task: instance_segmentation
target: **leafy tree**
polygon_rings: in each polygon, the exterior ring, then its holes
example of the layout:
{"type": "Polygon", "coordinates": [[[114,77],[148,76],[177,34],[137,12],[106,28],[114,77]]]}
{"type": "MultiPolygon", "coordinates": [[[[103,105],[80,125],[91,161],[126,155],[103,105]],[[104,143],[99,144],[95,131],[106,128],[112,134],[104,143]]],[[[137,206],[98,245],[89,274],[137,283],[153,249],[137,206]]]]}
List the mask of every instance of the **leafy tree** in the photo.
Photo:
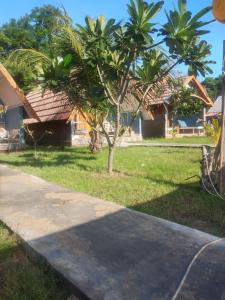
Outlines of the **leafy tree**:
{"type": "Polygon", "coordinates": [[[39,50],[49,55],[53,58],[59,51],[57,44],[57,39],[56,32],[60,26],[64,24],[64,19],[65,17],[68,23],[71,20],[65,15],[64,11],[58,8],[51,5],[45,5],[43,6],[34,8],[29,15],[29,23],[32,24],[32,31],[34,35],[36,45],[33,49],[39,50]]]}
{"type": "Polygon", "coordinates": [[[193,93],[194,89],[190,88],[180,87],[175,92],[172,97],[173,106],[173,110],[172,112],[173,116],[184,117],[186,117],[198,114],[203,111],[203,103],[201,100],[197,99],[193,96],[194,92],[193,93]]]}
{"type": "Polygon", "coordinates": [[[12,61],[6,60],[10,53],[17,49],[35,49],[52,56],[56,56],[60,50],[56,48],[57,43],[55,34],[53,33],[63,20],[64,12],[58,8],[51,5],[46,5],[34,8],[31,13],[23,17],[18,20],[12,19],[0,28],[0,61],[3,62],[14,77],[19,86],[26,92],[33,88],[37,83],[37,79],[38,73],[36,69],[30,68],[27,66],[20,68],[12,61]]]}
{"type": "Polygon", "coordinates": [[[63,56],[63,65],[55,56],[54,64],[46,62],[42,54],[24,50],[16,52],[21,61],[38,63],[42,61],[43,77],[45,82],[48,86],[63,87],[62,83],[65,83],[67,93],[77,106],[81,109],[94,108],[98,113],[102,111],[104,116],[109,115],[113,116],[114,129],[113,136],[110,136],[106,129],[102,117],[100,125],[108,143],[109,150],[108,165],[108,172],[112,174],[114,151],[124,131],[121,120],[121,113],[123,104],[129,97],[130,92],[134,95],[139,104],[135,116],[141,106],[145,105],[148,94],[151,90],[157,88],[158,84],[168,78],[170,72],[176,65],[183,63],[189,66],[189,73],[197,75],[204,75],[212,72],[208,65],[211,61],[206,60],[210,52],[210,46],[199,37],[209,32],[201,29],[210,22],[202,22],[201,18],[212,8],[207,7],[194,16],[187,9],[186,0],[178,0],[178,8],[166,13],[167,21],[160,29],[153,21],[154,17],[159,13],[163,6],[163,1],[147,3],[143,0],[131,0],[128,8],[129,20],[125,23],[117,22],[113,19],[106,21],[104,17],[100,16],[96,20],[86,17],[84,26],[78,25],[74,28],[68,23],[61,27],[61,37],[65,40],[66,50],[70,56],[63,56]],[[168,56],[159,49],[159,44],[166,44],[168,51],[168,56]],[[156,31],[161,38],[160,42],[154,43],[153,37],[156,31]],[[58,68],[61,63],[60,68],[66,69],[61,76],[58,68]],[[70,41],[70,48],[67,46],[70,41]]]}
{"type": "Polygon", "coordinates": [[[206,89],[210,97],[214,100],[216,100],[219,95],[221,94],[222,84],[222,76],[214,78],[212,77],[206,77],[204,81],[202,83],[203,85],[206,89]]]}
{"type": "Polygon", "coordinates": [[[140,105],[144,103],[149,90],[158,82],[167,76],[170,71],[179,63],[183,63],[189,66],[190,73],[197,75],[199,74],[204,75],[212,71],[207,65],[212,62],[207,60],[207,57],[210,53],[210,46],[204,41],[200,41],[200,36],[209,32],[200,29],[211,22],[204,22],[200,21],[201,17],[210,11],[210,6],[204,9],[194,16],[187,9],[185,0],[178,0],[178,10],[175,9],[167,14],[167,23],[158,31],[152,20],[159,12],[163,5],[162,1],[148,4],[142,0],[131,1],[128,5],[129,21],[124,24],[118,24],[112,19],[105,23],[105,18],[99,17],[96,21],[86,17],[86,26],[79,26],[78,33],[81,39],[85,54],[85,59],[97,68],[99,80],[105,93],[105,98],[115,117],[114,136],[111,138],[106,131],[105,133],[109,148],[108,170],[111,174],[113,170],[113,154],[120,135],[124,132],[121,123],[121,114],[122,106],[130,91],[131,84],[131,80],[134,79],[132,90],[134,94],[141,89],[141,94],[137,95],[140,105]],[[159,53],[158,44],[153,43],[153,33],[157,31],[162,38],[161,43],[165,43],[169,51],[169,58],[176,61],[170,64],[163,53],[159,53]]]}
{"type": "Polygon", "coordinates": [[[29,22],[29,18],[30,17],[27,16],[23,17],[18,20],[12,19],[7,23],[2,26],[0,30],[0,47],[1,53],[0,51],[1,60],[8,56],[12,51],[21,48],[35,48],[36,46],[35,39],[32,28],[31,24],[29,22]]]}

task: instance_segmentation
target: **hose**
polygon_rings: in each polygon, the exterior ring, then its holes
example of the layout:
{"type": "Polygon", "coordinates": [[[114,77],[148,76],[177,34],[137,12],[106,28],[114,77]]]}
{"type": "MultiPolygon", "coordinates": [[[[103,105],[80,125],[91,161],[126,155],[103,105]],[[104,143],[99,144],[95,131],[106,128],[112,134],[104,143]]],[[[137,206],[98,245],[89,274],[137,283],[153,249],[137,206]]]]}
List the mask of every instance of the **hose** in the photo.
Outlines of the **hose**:
{"type": "Polygon", "coordinates": [[[224,238],[220,238],[210,242],[204,245],[195,255],[188,266],[182,279],[175,293],[171,299],[172,300],[176,300],[190,272],[193,265],[204,250],[208,248],[210,246],[221,241],[223,241],[225,240],[224,238]]]}
{"type": "Polygon", "coordinates": [[[201,177],[202,182],[205,189],[208,193],[219,198],[223,200],[225,200],[223,196],[218,192],[215,186],[211,177],[210,171],[209,170],[209,166],[208,159],[207,155],[204,155],[203,159],[205,159],[206,163],[207,174],[209,178],[210,182],[210,183],[212,187],[215,192],[215,194],[214,194],[207,189],[205,185],[204,180],[202,176],[201,177]]]}

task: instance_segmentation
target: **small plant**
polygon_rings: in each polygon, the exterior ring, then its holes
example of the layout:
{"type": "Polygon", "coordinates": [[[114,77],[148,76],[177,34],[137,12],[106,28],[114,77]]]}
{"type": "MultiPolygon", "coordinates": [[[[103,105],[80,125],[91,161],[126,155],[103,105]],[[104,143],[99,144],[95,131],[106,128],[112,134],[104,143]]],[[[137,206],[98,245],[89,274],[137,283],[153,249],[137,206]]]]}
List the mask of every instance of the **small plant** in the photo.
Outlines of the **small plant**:
{"type": "Polygon", "coordinates": [[[24,129],[25,131],[32,140],[34,145],[34,157],[37,161],[38,157],[37,148],[39,142],[43,139],[45,135],[50,134],[48,135],[52,135],[52,132],[50,131],[45,130],[39,138],[36,137],[34,133],[34,131],[30,130],[28,125],[24,125],[24,129]]]}
{"type": "Polygon", "coordinates": [[[4,115],[7,111],[7,107],[2,105],[0,105],[0,116],[4,115]]]}
{"type": "Polygon", "coordinates": [[[214,118],[211,123],[209,123],[205,124],[204,128],[205,130],[206,136],[210,137],[215,145],[217,145],[219,141],[220,138],[221,128],[219,120],[214,118]]]}
{"type": "Polygon", "coordinates": [[[178,127],[174,127],[172,130],[171,135],[172,133],[172,139],[175,139],[179,131],[178,127]]]}

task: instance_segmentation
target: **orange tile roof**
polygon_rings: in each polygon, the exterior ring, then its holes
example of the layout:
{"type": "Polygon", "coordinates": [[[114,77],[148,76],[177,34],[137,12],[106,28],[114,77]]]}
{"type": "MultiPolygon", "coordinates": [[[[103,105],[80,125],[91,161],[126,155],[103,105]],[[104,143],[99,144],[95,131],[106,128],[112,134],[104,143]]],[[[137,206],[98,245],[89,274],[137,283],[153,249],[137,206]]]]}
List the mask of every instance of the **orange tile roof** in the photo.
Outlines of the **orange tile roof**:
{"type": "MultiPolygon", "coordinates": [[[[144,105],[146,109],[150,108],[150,106],[163,103],[169,98],[170,98],[173,93],[172,89],[170,88],[169,83],[168,77],[166,77],[166,78],[159,82],[155,84],[150,88],[144,101],[144,105]]],[[[144,94],[141,87],[137,91],[137,95],[138,93],[139,97],[143,97],[144,94]]]]}
{"type": "Polygon", "coordinates": [[[68,120],[73,110],[73,108],[69,102],[69,101],[65,94],[61,93],[54,94],[53,92],[49,91],[49,90],[44,92],[40,89],[29,93],[26,98],[29,103],[34,111],[35,111],[40,121],[43,122],[61,120],[68,120]]]}
{"type": "Polygon", "coordinates": [[[185,84],[189,85],[190,84],[194,85],[198,91],[199,94],[197,95],[193,95],[202,100],[207,106],[211,107],[213,106],[213,102],[211,98],[209,96],[206,90],[202,84],[197,80],[195,76],[188,76],[180,78],[183,79],[184,83],[185,84]]]}
{"type": "MultiPolygon", "coordinates": [[[[167,77],[161,81],[153,85],[149,90],[146,97],[144,103],[144,107],[149,110],[151,106],[154,105],[162,104],[173,95],[174,91],[170,84],[169,83],[170,77],[171,76],[167,77]]],[[[183,81],[184,86],[185,85],[189,85],[191,84],[196,88],[197,94],[193,94],[193,97],[197,98],[204,102],[206,106],[212,107],[213,103],[213,102],[200,82],[193,76],[184,76],[179,78],[183,81]]],[[[138,98],[140,99],[143,97],[144,93],[142,87],[139,87],[136,91],[138,98]]]]}

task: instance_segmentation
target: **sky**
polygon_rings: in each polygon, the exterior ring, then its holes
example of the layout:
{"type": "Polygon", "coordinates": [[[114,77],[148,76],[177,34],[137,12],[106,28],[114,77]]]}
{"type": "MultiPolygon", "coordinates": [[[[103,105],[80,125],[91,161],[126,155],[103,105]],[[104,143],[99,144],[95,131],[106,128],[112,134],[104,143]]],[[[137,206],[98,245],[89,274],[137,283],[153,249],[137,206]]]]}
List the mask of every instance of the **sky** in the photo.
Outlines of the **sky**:
{"type": "MultiPolygon", "coordinates": [[[[51,4],[59,7],[63,5],[75,23],[83,23],[85,16],[97,17],[99,15],[103,15],[109,18],[114,18],[118,20],[127,21],[127,5],[130,0],[10,0],[4,1],[2,0],[0,14],[0,25],[6,23],[9,19],[14,18],[16,19],[30,12],[32,8],[46,4],[51,4]]],[[[222,56],[223,40],[225,40],[225,25],[218,22],[214,22],[206,27],[211,32],[203,37],[212,45],[212,55],[208,59],[213,60],[217,63],[211,66],[214,72],[213,76],[217,76],[221,74],[222,64],[222,56]]],[[[188,8],[194,13],[207,6],[211,6],[212,0],[187,0],[188,8]]],[[[177,0],[164,0],[164,8],[155,19],[156,23],[162,24],[166,21],[164,9],[168,10],[177,4],[177,0]]],[[[203,19],[208,20],[214,19],[211,13],[210,13],[203,19]]],[[[185,66],[180,66],[179,72],[185,73],[186,71],[185,66]]]]}

